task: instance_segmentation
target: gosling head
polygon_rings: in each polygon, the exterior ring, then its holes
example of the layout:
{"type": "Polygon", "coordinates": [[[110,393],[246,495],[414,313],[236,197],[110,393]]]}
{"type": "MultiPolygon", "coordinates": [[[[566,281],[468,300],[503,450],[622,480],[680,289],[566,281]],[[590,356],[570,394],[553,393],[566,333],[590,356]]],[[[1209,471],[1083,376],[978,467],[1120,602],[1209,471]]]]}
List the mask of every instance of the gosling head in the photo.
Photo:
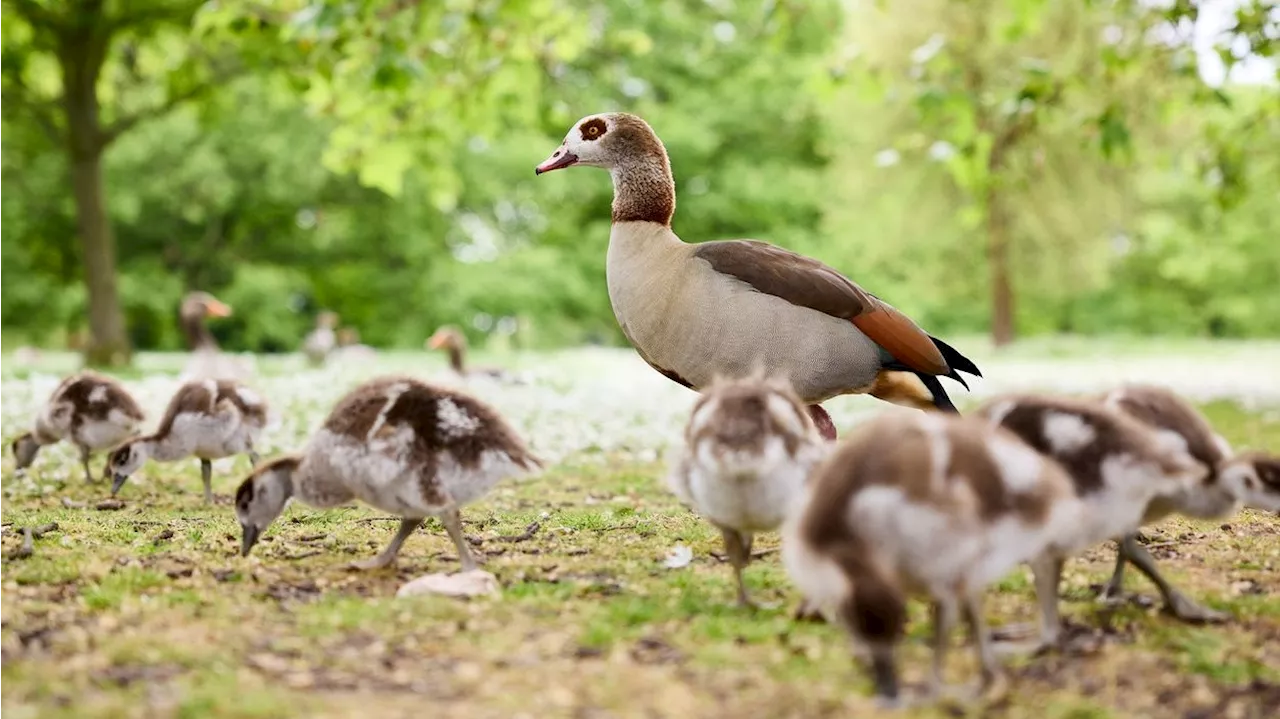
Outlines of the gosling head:
{"type": "Polygon", "coordinates": [[[1248,507],[1265,511],[1280,513],[1280,457],[1259,452],[1252,452],[1239,455],[1227,461],[1220,466],[1218,474],[1219,482],[1248,507]]]}
{"type": "Polygon", "coordinates": [[[282,512],[293,493],[293,476],[300,463],[300,458],[291,456],[273,460],[262,465],[243,481],[237,491],[235,501],[236,514],[242,528],[242,556],[247,556],[258,541],[262,533],[282,512]]]}
{"type": "Polygon", "coordinates": [[[145,464],[150,455],[150,445],[141,438],[134,438],[119,445],[110,452],[104,470],[105,477],[111,479],[112,483],[111,494],[116,495],[128,478],[145,464]]]}
{"type": "Polygon", "coordinates": [[[30,432],[24,432],[13,440],[11,446],[15,459],[15,465],[16,469],[24,469],[30,466],[33,462],[38,452],[41,445],[36,441],[34,435],[30,432]]]}

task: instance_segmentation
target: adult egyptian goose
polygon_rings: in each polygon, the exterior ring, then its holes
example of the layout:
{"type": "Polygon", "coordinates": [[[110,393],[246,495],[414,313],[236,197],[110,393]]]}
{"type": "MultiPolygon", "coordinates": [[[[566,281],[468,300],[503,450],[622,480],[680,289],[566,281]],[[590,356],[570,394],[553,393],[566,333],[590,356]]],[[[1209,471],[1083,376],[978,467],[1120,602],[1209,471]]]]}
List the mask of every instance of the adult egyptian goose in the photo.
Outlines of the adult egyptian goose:
{"type": "Polygon", "coordinates": [[[179,310],[180,327],[192,354],[182,374],[184,380],[212,378],[245,381],[252,375],[252,370],[237,358],[229,356],[221,351],[216,340],[206,325],[207,318],[229,317],[232,313],[232,308],[206,292],[192,292],[184,297],[179,310]]]}
{"type": "Polygon", "coordinates": [[[112,477],[112,495],[116,494],[131,474],[138,470],[148,459],[170,462],[194,456],[200,460],[205,502],[212,503],[212,460],[244,452],[255,465],[259,459],[253,447],[267,421],[267,406],[259,395],[241,384],[228,380],[207,379],[189,382],[181,386],[171,399],[156,431],[152,434],[131,439],[114,448],[108,458],[106,473],[112,477]]]}
{"type": "MultiPolygon", "coordinates": [[[[1186,450],[1204,469],[1203,479],[1184,493],[1152,504],[1144,518],[1144,524],[1151,524],[1174,512],[1201,519],[1214,519],[1230,516],[1244,506],[1270,511],[1280,509],[1280,483],[1270,484],[1260,480],[1267,475],[1268,458],[1263,455],[1247,455],[1238,459],[1227,441],[1213,430],[1206,418],[1187,402],[1167,388],[1149,385],[1128,385],[1108,393],[1101,398],[1104,405],[1122,412],[1152,428],[1173,446],[1186,450]]],[[[1159,573],[1154,559],[1132,533],[1120,539],[1115,571],[1103,591],[1105,597],[1119,596],[1122,589],[1125,563],[1131,563],[1157,586],[1169,612],[1179,619],[1192,622],[1225,621],[1229,615],[1198,604],[1178,591],[1159,573]]]]}
{"type": "Polygon", "coordinates": [[[1085,508],[1069,537],[1064,537],[1053,549],[1031,563],[1041,615],[1040,639],[1027,648],[1034,649],[1055,645],[1059,637],[1058,588],[1065,559],[1094,544],[1112,539],[1118,540],[1139,530],[1153,506],[1173,504],[1204,482],[1207,471],[1187,450],[1186,444],[1173,443],[1131,417],[1095,401],[1031,394],[994,398],[978,409],[973,418],[1010,431],[1038,453],[1055,461],[1067,471],[1085,508]]]}
{"type": "Polygon", "coordinates": [[[243,529],[242,552],[246,557],[265,529],[277,518],[291,497],[319,508],[335,507],[356,499],[403,518],[398,533],[379,556],[354,566],[365,569],[381,568],[393,563],[403,543],[428,516],[438,516],[455,544],[464,572],[477,567],[462,532],[459,508],[485,495],[498,481],[536,469],[540,464],[513,429],[488,405],[464,393],[430,385],[411,378],[383,377],[361,384],[339,401],[301,455],[282,458],[259,467],[241,484],[236,497],[236,512],[243,529]]]}
{"type": "Polygon", "coordinates": [[[485,376],[497,379],[510,379],[509,375],[501,369],[489,367],[481,367],[467,366],[466,361],[467,341],[461,330],[451,325],[446,325],[439,328],[425,343],[426,349],[437,350],[445,350],[448,355],[451,369],[460,376],[485,376]]]}
{"type": "Polygon", "coordinates": [[[95,481],[89,466],[91,452],[113,447],[135,433],[145,417],[144,412],[124,387],[113,379],[90,372],[84,372],[65,379],[59,384],[37,416],[31,430],[13,439],[12,446],[17,469],[25,469],[32,464],[40,448],[67,439],[78,447],[87,482],[95,481]]]}
{"type": "Polygon", "coordinates": [[[312,365],[322,365],[337,345],[337,338],[335,330],[338,322],[338,315],[331,311],[323,311],[317,315],[315,328],[304,338],[303,347],[303,353],[312,365]]]}
{"type": "Polygon", "coordinates": [[[911,319],[821,262],[760,241],[738,240],[686,244],[670,228],[675,208],[675,188],[666,149],[645,121],[624,112],[583,117],[568,133],[560,147],[535,169],[538,174],[578,165],[608,168],[613,179],[612,227],[607,255],[607,282],[612,308],[624,334],[647,363],[671,380],[698,391],[716,376],[745,376],[758,367],[771,376],[787,376],[825,438],[835,438],[835,428],[820,403],[837,395],[862,393],[905,406],[956,411],[937,377],[947,376],[965,385],[957,370],[980,376],[979,368],[953,348],[923,331],[911,319]]]}
{"type": "Polygon", "coordinates": [[[782,560],[787,571],[810,603],[861,641],[869,653],[876,692],[882,703],[897,704],[899,691],[893,649],[902,638],[906,618],[905,597],[914,593],[932,600],[934,662],[928,695],[944,691],[942,672],[951,628],[961,612],[973,633],[985,689],[999,677],[999,669],[982,614],[985,588],[1020,564],[1073,537],[1084,509],[1070,479],[1057,463],[1034,452],[1012,434],[966,417],[890,412],[858,427],[814,472],[783,528],[782,560]]]}
{"type": "Polygon", "coordinates": [[[751,377],[714,381],[695,404],[685,431],[685,445],[668,474],[668,484],[678,497],[720,529],[737,584],[737,599],[740,606],[751,606],[742,572],[749,562],[754,533],[778,529],[812,469],[827,451],[805,408],[784,380],[751,377]]]}

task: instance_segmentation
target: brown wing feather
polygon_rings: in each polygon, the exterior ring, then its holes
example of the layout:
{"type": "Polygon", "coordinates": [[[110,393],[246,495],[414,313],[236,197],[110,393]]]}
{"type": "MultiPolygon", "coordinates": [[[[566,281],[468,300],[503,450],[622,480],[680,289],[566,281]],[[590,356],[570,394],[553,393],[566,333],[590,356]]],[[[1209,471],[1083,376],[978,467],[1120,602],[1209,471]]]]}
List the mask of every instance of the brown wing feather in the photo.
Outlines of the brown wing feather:
{"type": "Polygon", "coordinates": [[[877,307],[852,319],[853,324],[864,334],[886,350],[895,358],[911,369],[935,375],[948,375],[950,368],[930,336],[905,315],[889,305],[878,303],[877,307]]]}
{"type": "Polygon", "coordinates": [[[882,302],[832,268],[818,261],[766,243],[749,240],[732,240],[697,244],[693,256],[707,261],[716,272],[732,276],[761,292],[779,297],[793,304],[815,310],[838,318],[851,320],[858,329],[911,369],[935,375],[947,375],[951,370],[930,336],[898,310],[882,302]]]}

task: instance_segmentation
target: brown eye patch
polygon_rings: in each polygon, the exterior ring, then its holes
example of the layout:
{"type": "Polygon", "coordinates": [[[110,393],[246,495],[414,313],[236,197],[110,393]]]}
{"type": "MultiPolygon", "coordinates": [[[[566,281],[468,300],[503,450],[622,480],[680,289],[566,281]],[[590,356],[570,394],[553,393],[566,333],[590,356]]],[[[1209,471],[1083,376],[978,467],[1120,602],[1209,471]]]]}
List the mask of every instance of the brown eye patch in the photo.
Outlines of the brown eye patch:
{"type": "Polygon", "coordinates": [[[601,137],[607,130],[607,124],[602,118],[593,118],[582,123],[579,129],[584,140],[595,140],[601,137]]]}

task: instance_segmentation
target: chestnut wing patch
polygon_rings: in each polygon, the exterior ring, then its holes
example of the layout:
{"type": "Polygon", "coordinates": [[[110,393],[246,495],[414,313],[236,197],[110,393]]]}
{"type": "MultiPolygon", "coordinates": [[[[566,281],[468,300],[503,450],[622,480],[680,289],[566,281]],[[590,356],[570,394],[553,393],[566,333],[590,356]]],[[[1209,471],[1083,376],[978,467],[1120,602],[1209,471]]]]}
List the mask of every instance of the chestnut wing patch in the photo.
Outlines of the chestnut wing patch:
{"type": "Polygon", "coordinates": [[[751,286],[759,292],[779,297],[793,304],[852,321],[858,329],[909,368],[930,374],[947,375],[951,370],[932,338],[902,313],[879,300],[832,268],[818,261],[766,243],[749,240],[733,240],[697,244],[693,256],[707,261],[716,272],[731,276],[751,286]]]}

